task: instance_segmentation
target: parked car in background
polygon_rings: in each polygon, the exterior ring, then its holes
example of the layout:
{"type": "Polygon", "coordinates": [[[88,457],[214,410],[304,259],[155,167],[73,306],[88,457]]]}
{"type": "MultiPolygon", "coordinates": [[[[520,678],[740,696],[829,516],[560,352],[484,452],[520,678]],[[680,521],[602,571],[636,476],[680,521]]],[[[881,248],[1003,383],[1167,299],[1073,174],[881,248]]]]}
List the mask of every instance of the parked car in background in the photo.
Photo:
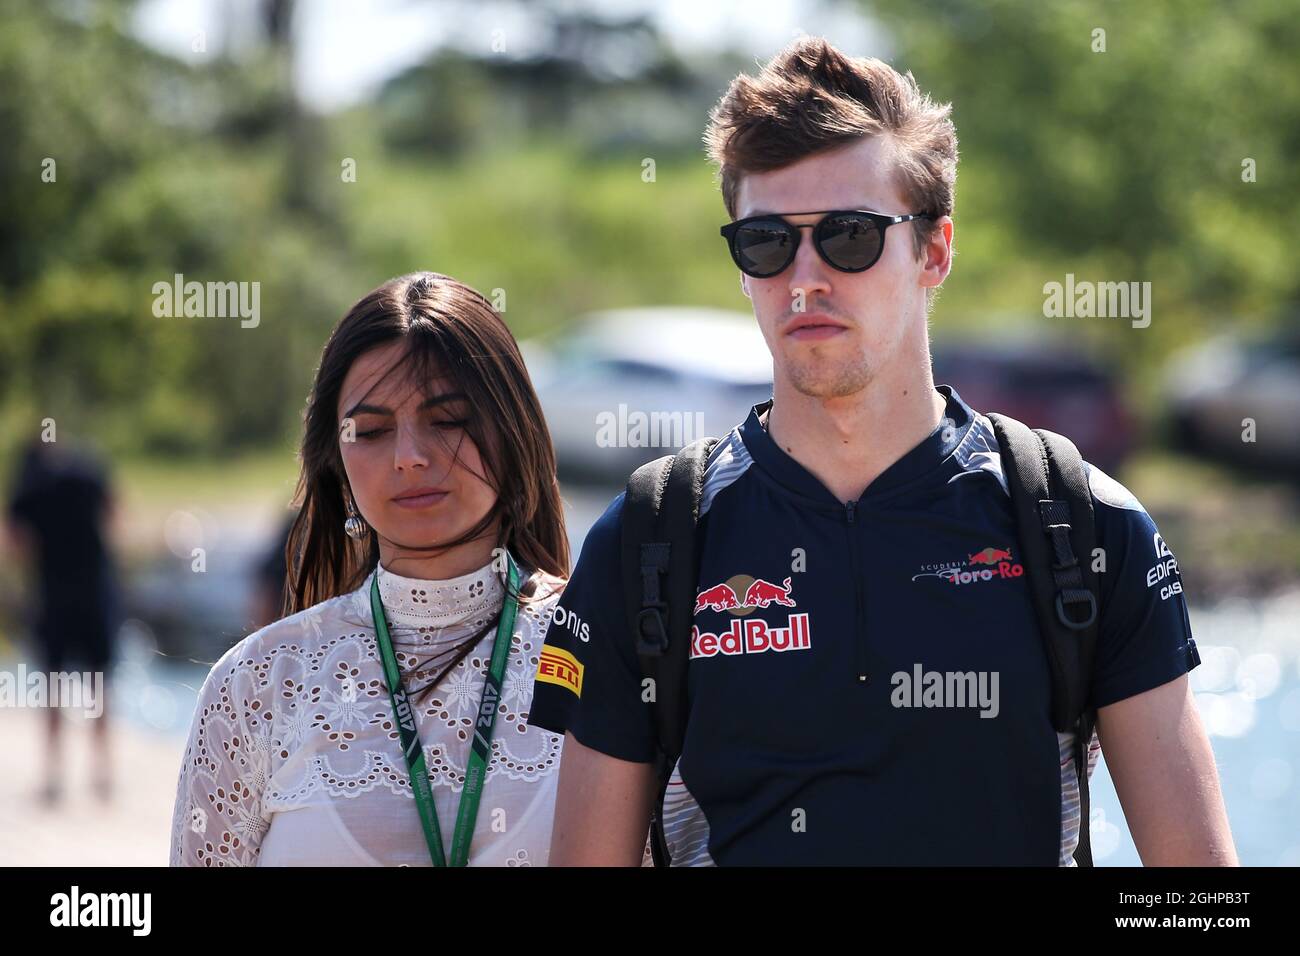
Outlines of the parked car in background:
{"type": "Polygon", "coordinates": [[[209,565],[203,573],[195,573],[188,562],[177,560],[169,556],[152,561],[145,567],[133,569],[127,578],[123,606],[125,626],[147,637],[162,655],[168,658],[214,662],[231,646],[256,629],[247,612],[251,583],[258,555],[246,552],[214,550],[208,553],[209,565]]]}
{"type": "Polygon", "coordinates": [[[772,358],[751,314],[690,307],[650,307],[605,311],[584,316],[574,331],[552,343],[526,342],[521,345],[553,438],[561,477],[623,483],[633,469],[703,436],[721,436],[744,420],[753,405],[767,400],[772,394],[772,358]]]}
{"type": "Polygon", "coordinates": [[[1176,439],[1183,449],[1243,467],[1286,472],[1293,477],[1300,476],[1300,332],[1292,330],[1252,338],[1229,335],[1215,338],[1175,356],[1167,368],[1165,380],[1171,424],[1176,439]]]}
{"type": "Polygon", "coordinates": [[[1031,339],[960,341],[938,339],[931,345],[935,384],[951,384],[968,404],[980,412],[1001,412],[1037,428],[1043,428],[1066,436],[1076,444],[1084,458],[1114,476],[1137,442],[1135,425],[1113,376],[1101,365],[1080,352],[1071,344],[1036,338],[1031,339]]]}

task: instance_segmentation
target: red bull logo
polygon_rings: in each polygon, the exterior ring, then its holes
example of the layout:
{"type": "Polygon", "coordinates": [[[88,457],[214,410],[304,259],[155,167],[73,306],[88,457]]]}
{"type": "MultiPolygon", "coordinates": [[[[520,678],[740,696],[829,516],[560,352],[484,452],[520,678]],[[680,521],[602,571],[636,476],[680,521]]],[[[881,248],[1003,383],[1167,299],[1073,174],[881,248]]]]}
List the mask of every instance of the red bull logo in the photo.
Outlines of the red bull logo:
{"type": "Polygon", "coordinates": [[[794,608],[797,604],[792,597],[792,579],[788,577],[780,584],[738,573],[726,581],[700,591],[697,597],[695,614],[707,610],[728,612],[732,617],[729,629],[718,633],[702,632],[699,627],[693,626],[689,658],[739,655],[809,649],[812,644],[808,613],[788,614],[785,626],[775,626],[752,612],[775,605],[794,608]]]}
{"type": "Polygon", "coordinates": [[[729,630],[719,633],[702,632],[693,625],[689,658],[706,658],[720,655],[731,656],[810,649],[811,641],[809,616],[806,612],[788,616],[786,627],[773,627],[761,618],[733,618],[729,630]]]}

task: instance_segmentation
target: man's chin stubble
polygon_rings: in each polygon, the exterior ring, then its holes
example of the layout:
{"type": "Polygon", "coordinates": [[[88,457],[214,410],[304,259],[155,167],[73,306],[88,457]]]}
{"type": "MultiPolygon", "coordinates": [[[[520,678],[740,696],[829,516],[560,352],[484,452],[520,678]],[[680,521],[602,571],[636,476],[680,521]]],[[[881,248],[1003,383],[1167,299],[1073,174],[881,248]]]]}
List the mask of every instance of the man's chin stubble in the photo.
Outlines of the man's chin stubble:
{"type": "Polygon", "coordinates": [[[865,362],[814,360],[794,362],[787,365],[787,378],[790,384],[797,392],[808,397],[823,400],[856,394],[868,385],[872,378],[871,370],[865,362]]]}

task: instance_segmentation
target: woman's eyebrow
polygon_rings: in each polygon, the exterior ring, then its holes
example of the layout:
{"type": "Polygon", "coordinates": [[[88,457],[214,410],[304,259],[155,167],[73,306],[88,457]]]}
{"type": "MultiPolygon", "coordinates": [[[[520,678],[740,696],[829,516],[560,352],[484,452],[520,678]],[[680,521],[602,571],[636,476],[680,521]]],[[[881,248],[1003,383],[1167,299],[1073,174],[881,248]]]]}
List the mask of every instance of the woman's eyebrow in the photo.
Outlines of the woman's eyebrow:
{"type": "Polygon", "coordinates": [[[463,400],[467,400],[467,395],[461,392],[451,392],[429,397],[423,401],[419,407],[422,410],[446,403],[463,400]]]}
{"type": "Polygon", "coordinates": [[[371,405],[364,403],[358,403],[343,416],[345,418],[352,418],[359,414],[368,414],[391,415],[393,411],[387,407],[371,405]]]}
{"type": "MultiPolygon", "coordinates": [[[[461,392],[452,392],[429,397],[420,404],[419,409],[423,410],[445,403],[462,400],[467,400],[467,396],[461,392]]],[[[362,402],[354,406],[346,413],[345,418],[351,418],[359,414],[392,415],[392,409],[384,406],[377,406],[362,402]]]]}

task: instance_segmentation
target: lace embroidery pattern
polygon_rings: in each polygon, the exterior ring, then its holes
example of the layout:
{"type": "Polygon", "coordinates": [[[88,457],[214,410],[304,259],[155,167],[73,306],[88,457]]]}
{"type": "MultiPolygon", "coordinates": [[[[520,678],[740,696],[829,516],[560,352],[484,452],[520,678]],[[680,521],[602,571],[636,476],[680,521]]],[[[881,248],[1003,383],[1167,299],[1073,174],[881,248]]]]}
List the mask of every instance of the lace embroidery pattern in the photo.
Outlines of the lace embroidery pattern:
{"type": "MultiPolygon", "coordinates": [[[[362,587],[265,627],[234,646],[214,667],[201,693],[181,774],[172,829],[173,865],[184,843],[200,865],[253,865],[271,814],[301,804],[319,792],[331,798],[353,798],[378,788],[414,800],[370,619],[368,576],[362,587]]],[[[404,682],[413,696],[432,787],[458,793],[462,789],[473,721],[495,633],[492,627],[436,687],[428,687],[450,658],[444,652],[495,621],[505,589],[489,568],[445,582],[417,582],[380,571],[380,585],[404,682]]],[[[542,578],[537,601],[519,603],[487,775],[532,783],[557,772],[563,737],[526,725],[540,650],[558,594],[554,579],[542,578]]]]}

